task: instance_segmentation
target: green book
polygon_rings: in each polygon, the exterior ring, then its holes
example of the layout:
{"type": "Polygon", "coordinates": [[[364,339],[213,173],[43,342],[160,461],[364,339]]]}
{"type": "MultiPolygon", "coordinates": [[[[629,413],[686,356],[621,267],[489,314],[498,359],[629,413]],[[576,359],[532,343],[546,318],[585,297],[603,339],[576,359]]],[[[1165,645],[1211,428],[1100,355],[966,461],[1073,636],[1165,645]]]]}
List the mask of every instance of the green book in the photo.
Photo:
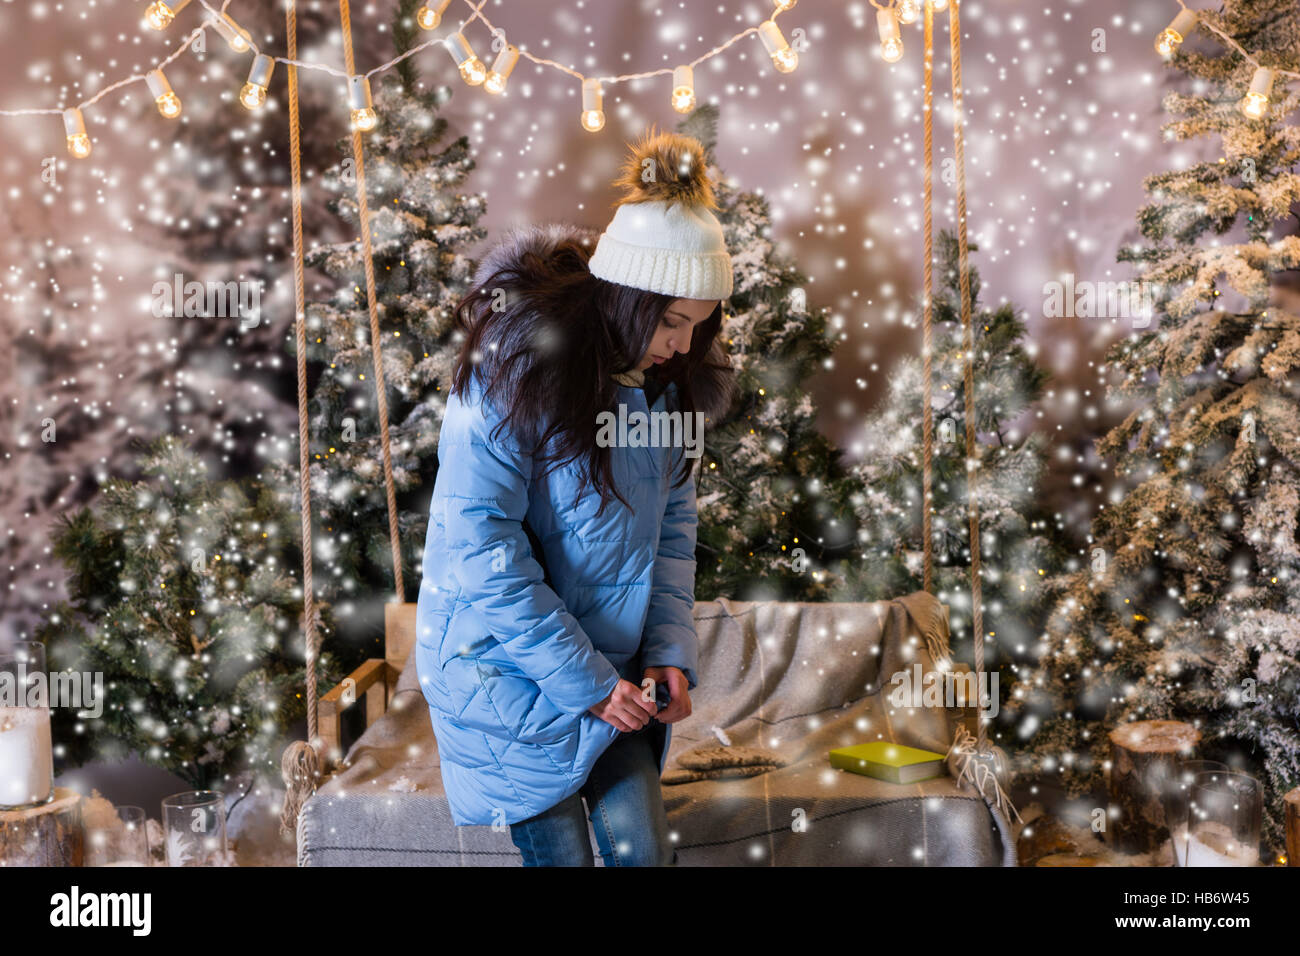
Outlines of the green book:
{"type": "Polygon", "coordinates": [[[831,765],[836,768],[865,775],[888,782],[906,784],[941,776],[945,771],[946,755],[884,741],[878,741],[869,743],[834,749],[829,752],[831,765]]]}

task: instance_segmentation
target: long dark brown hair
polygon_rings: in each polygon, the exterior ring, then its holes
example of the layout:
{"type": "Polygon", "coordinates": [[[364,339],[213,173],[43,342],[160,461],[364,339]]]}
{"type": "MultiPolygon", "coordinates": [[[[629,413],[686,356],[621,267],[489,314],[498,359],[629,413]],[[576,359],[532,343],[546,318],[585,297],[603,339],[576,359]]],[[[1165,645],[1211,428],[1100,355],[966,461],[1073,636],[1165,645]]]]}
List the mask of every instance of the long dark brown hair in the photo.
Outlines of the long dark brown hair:
{"type": "MultiPolygon", "coordinates": [[[[451,381],[455,394],[466,395],[473,375],[484,384],[484,397],[502,412],[498,429],[507,429],[549,470],[582,457],[578,497],[589,484],[601,495],[600,514],[612,495],[628,506],[613,482],[609,448],[597,445],[597,413],[614,410],[619,388],[611,375],[631,369],[644,354],[675,297],[605,281],[591,274],[587,265],[593,247],[588,230],[567,224],[522,227],[512,230],[483,258],[470,291],[456,304],[454,318],[462,342],[451,381]]],[[[675,382],[679,398],[670,410],[691,414],[700,410],[715,423],[730,407],[735,393],[734,372],[717,338],[722,322],[722,303],[694,329],[690,350],[644,371],[664,387],[675,382]]],[[[684,457],[674,487],[689,479],[694,460],[684,457]]]]}

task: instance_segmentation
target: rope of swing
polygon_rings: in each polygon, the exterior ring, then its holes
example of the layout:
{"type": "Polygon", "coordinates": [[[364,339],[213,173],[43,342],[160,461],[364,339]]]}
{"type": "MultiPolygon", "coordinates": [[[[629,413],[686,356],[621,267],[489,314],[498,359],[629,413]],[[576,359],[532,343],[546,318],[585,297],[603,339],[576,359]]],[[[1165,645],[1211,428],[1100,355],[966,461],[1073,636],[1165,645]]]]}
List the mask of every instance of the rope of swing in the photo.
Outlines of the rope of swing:
{"type": "MultiPolygon", "coordinates": [[[[320,778],[323,762],[318,746],[318,681],[316,666],[319,648],[313,587],[308,410],[306,384],[306,347],[300,127],[296,66],[288,64],[288,79],[296,331],[300,477],[308,742],[296,741],[284,751],[281,768],[287,791],[280,818],[283,831],[294,830],[300,812],[320,778]]],[[[404,600],[400,539],[392,461],[387,401],[364,164],[360,129],[352,129],[352,143],[371,344],[396,600],[404,600]]],[[[348,0],[340,0],[340,17],[346,70],[350,77],[355,71],[348,0]]],[[[288,59],[296,59],[296,1],[286,3],[286,28],[288,59]]]]}
{"type": "MultiPolygon", "coordinates": [[[[953,100],[960,297],[960,311],[963,334],[965,443],[971,571],[972,621],[974,644],[974,670],[982,687],[985,658],[978,500],[978,448],[976,442],[974,387],[974,350],[970,290],[967,220],[967,186],[966,182],[959,0],[950,0],[949,13],[952,95],[953,100]]],[[[923,522],[924,590],[933,590],[932,494],[933,442],[932,377],[933,203],[933,9],[926,2],[924,26],[924,179],[923,410],[923,522]]],[[[983,750],[988,735],[982,707],[977,720],[977,745],[983,750]]]]}

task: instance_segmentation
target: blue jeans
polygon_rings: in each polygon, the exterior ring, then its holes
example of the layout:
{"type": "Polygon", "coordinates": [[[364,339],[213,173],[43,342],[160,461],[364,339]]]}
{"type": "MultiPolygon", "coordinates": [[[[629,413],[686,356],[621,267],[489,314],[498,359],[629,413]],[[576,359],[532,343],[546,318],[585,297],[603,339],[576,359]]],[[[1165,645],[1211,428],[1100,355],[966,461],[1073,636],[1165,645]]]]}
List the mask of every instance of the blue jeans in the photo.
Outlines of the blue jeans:
{"type": "Polygon", "coordinates": [[[585,784],[578,791],[542,813],[511,825],[511,840],[521,851],[524,866],[594,866],[587,821],[589,816],[605,866],[663,866],[676,864],[676,852],[668,838],[668,827],[659,779],[660,775],[650,738],[653,724],[638,731],[620,733],[597,760],[585,784]]]}

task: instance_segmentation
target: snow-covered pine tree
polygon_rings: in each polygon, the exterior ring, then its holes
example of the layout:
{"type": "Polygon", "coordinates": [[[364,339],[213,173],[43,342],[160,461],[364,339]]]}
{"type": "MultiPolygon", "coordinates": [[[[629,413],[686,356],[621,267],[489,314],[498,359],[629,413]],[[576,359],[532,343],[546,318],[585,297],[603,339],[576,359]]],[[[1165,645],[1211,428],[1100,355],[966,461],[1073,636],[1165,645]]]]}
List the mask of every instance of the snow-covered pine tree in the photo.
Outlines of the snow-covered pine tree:
{"type": "MultiPolygon", "coordinates": [[[[3,243],[6,260],[17,264],[0,296],[0,341],[0,374],[5,464],[23,480],[0,482],[0,639],[27,636],[61,593],[60,566],[48,558],[53,516],[93,500],[104,476],[130,477],[135,464],[127,436],[178,435],[225,476],[253,471],[255,445],[269,434],[282,434],[296,427],[294,375],[281,354],[281,338],[293,330],[292,273],[289,263],[287,128],[280,66],[266,108],[250,113],[234,99],[248,69],[248,55],[231,51],[214,30],[205,33],[206,52],[191,51],[167,71],[184,98],[184,111],[174,123],[162,120],[143,82],[123,90],[124,122],[166,131],[153,161],[139,171],[141,187],[150,200],[141,217],[113,239],[114,262],[155,262],[153,274],[110,295],[101,280],[103,263],[87,261],[72,245],[56,243],[69,202],[89,201],[86,181],[62,160],[56,176],[42,177],[47,203],[5,217],[3,243]],[[186,282],[262,282],[260,323],[251,329],[229,315],[154,316],[139,302],[152,298],[151,281],[173,282],[178,272],[186,282]]],[[[333,160],[334,138],[319,131],[347,124],[337,87],[316,72],[300,83],[307,198],[303,207],[309,235],[324,235],[331,216],[313,197],[314,172],[333,160]]],[[[284,10],[270,6],[233,11],[255,38],[282,45],[284,10]]],[[[298,28],[303,49],[321,44],[338,27],[337,10],[298,10],[298,28]]],[[[167,54],[176,43],[176,33],[147,31],[136,38],[167,54]]],[[[177,28],[189,30],[207,16],[196,3],[181,14],[177,28]]]]}
{"type": "Polygon", "coordinates": [[[100,475],[133,465],[125,444],[133,422],[113,410],[133,407],[150,394],[137,343],[104,326],[102,302],[107,298],[97,272],[74,247],[50,242],[53,222],[42,216],[4,217],[3,249],[12,264],[11,281],[0,297],[0,457],[8,476],[0,484],[0,645],[26,638],[62,595],[60,567],[50,559],[49,530],[57,516],[98,494],[100,475]]]}
{"type": "Polygon", "coordinates": [[[825,369],[836,340],[825,310],[809,306],[808,278],[774,246],[769,202],[758,192],[737,190],[716,168],[717,106],[705,103],[677,124],[676,131],[701,141],[713,175],[721,222],[736,271],[734,293],[724,305],[724,325],[719,333],[737,371],[738,400],[728,417],[707,423],[704,454],[697,476],[698,514],[696,598],[701,601],[723,596],[739,600],[828,600],[839,579],[833,567],[833,552],[853,542],[849,497],[857,487],[841,464],[842,453],[816,428],[816,407],[806,388],[807,377],[825,369]]]}
{"type": "MultiPolygon", "coordinates": [[[[1238,109],[1255,67],[1203,29],[1172,58],[1171,65],[1194,79],[1190,93],[1172,92],[1164,100],[1169,140],[1215,137],[1217,155],[1146,179],[1150,201],[1136,216],[1145,243],[1118,256],[1146,268],[1141,279],[1157,292],[1158,327],[1135,330],[1106,356],[1114,395],[1137,400],[1134,412],[1100,441],[1097,451],[1114,464],[1116,488],[1093,524],[1086,567],[1068,574],[1040,646],[1040,666],[1015,689],[1023,736],[1033,738],[1022,768],[1059,779],[1071,795],[1101,785],[1109,729],[1135,719],[1178,719],[1202,730],[1201,755],[1247,768],[1265,784],[1265,843],[1275,851],[1281,848],[1282,793],[1300,782],[1300,548],[1296,533],[1300,502],[1300,315],[1276,293],[1279,273],[1300,268],[1300,241],[1294,234],[1294,211],[1300,199],[1300,128],[1293,123],[1300,100],[1294,84],[1276,83],[1271,108],[1258,120],[1238,109]]],[[[1265,66],[1300,70],[1300,9],[1293,0],[1225,0],[1222,10],[1202,9],[1197,14],[1235,39],[1265,66]]]]}
{"type": "MultiPolygon", "coordinates": [[[[296,391],[292,364],[287,366],[282,355],[284,337],[292,338],[294,316],[288,114],[285,67],[277,64],[267,103],[259,110],[247,110],[236,97],[246,77],[250,54],[234,52],[213,28],[203,34],[204,52],[192,52],[176,69],[193,59],[192,76],[184,75],[183,112],[168,128],[168,148],[142,173],[141,182],[151,199],[141,232],[156,244],[152,281],[174,284],[176,276],[204,284],[246,283],[260,290],[257,314],[233,316],[220,307],[208,314],[147,318],[170,347],[153,355],[146,373],[162,398],[133,412],[145,434],[181,436],[226,477],[256,471],[258,443],[296,428],[296,391]]],[[[315,239],[342,237],[317,190],[318,173],[334,160],[334,137],[347,126],[348,113],[337,80],[315,71],[299,71],[304,234],[315,239]]],[[[282,4],[271,4],[230,11],[259,44],[282,50],[285,24],[282,4]]],[[[300,50],[326,49],[338,29],[337,9],[307,9],[300,3],[296,17],[300,50]]],[[[132,99],[144,127],[160,121],[151,97],[132,99]]],[[[204,19],[196,4],[179,14],[189,28],[204,19]]],[[[363,45],[370,33],[358,30],[363,45]]]]}
{"type": "MultiPolygon", "coordinates": [[[[986,662],[992,668],[1027,653],[1041,631],[1043,582],[1060,567],[1065,555],[1057,520],[1040,510],[1038,488],[1046,466],[1046,444],[1041,434],[1024,430],[1049,376],[1024,345],[1025,323],[1010,303],[991,309],[979,305],[980,277],[972,266],[970,278],[971,316],[976,351],[974,369],[983,598],[986,624],[986,662]]],[[[854,499],[859,547],[845,563],[843,600],[885,600],[922,589],[923,366],[919,331],[917,354],[902,359],[891,373],[887,394],[867,418],[861,436],[861,461],[850,469],[863,490],[854,499]]],[[[934,431],[932,536],[934,561],[933,592],[949,607],[955,657],[970,662],[971,614],[968,488],[966,475],[964,362],[957,238],[945,230],[938,238],[933,318],[932,398],[934,431]]]]}
{"type": "MultiPolygon", "coordinates": [[[[69,601],[59,603],[34,635],[46,644],[49,670],[104,674],[103,712],[98,719],[80,719],[69,707],[51,711],[60,764],[76,766],[88,760],[121,759],[134,752],[145,762],[173,772],[197,789],[215,787],[232,775],[249,769],[268,785],[276,785],[290,728],[304,717],[299,524],[291,498],[259,483],[208,480],[206,464],[179,437],[164,435],[139,455],[140,481],[109,479],[94,506],[60,517],[54,552],[68,571],[69,601]]],[[[345,674],[328,650],[318,660],[319,680],[328,688],[345,674]]],[[[330,647],[330,608],[317,603],[318,627],[330,647]]]]}
{"type": "MultiPolygon", "coordinates": [[[[427,521],[428,491],[436,476],[436,449],[440,426],[438,393],[447,387],[458,346],[453,340],[453,306],[468,290],[476,263],[460,251],[486,238],[486,230],[477,224],[486,209],[485,197],[462,190],[475,164],[466,135],[448,141],[448,121],[437,113],[453,92],[445,84],[423,92],[411,58],[394,73],[383,74],[372,90],[379,125],[363,136],[364,166],[373,248],[394,480],[396,486],[406,600],[415,600],[427,521]]],[[[334,605],[341,632],[335,650],[349,659],[363,657],[362,643],[382,634],[383,606],[394,585],[363,260],[351,135],[338,142],[338,161],[324,179],[335,194],[328,207],[351,227],[351,240],[308,249],[307,264],[336,281],[334,295],[307,305],[308,364],[314,378],[309,403],[311,447],[311,504],[316,520],[317,592],[334,605]]],[[[299,488],[296,428],[268,472],[279,485],[299,488]]],[[[407,22],[418,4],[403,0],[393,31],[397,53],[419,41],[407,22]]],[[[286,347],[292,355],[295,345],[290,333],[286,347]]]]}

